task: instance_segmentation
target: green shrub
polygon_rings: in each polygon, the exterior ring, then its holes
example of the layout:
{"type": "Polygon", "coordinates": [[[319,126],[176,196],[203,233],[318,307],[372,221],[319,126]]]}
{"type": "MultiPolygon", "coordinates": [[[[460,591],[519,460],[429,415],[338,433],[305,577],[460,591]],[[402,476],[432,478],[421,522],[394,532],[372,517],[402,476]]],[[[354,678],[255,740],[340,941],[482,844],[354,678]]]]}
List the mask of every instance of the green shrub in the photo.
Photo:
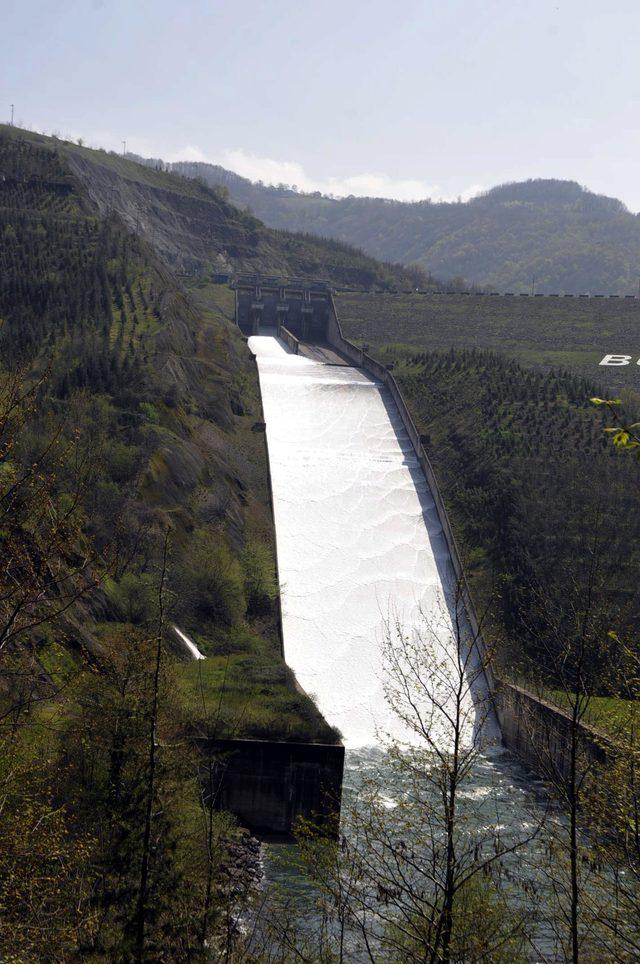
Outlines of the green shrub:
{"type": "Polygon", "coordinates": [[[125,574],[110,590],[111,599],[123,621],[138,624],[146,622],[153,616],[155,601],[155,588],[153,578],[147,573],[138,574],[129,572],[125,574]]]}
{"type": "Polygon", "coordinates": [[[243,618],[246,608],[242,567],[224,543],[215,540],[215,536],[199,534],[190,545],[177,569],[179,573],[178,596],[178,606],[190,605],[202,616],[227,626],[236,625],[243,618]]]}
{"type": "Polygon", "coordinates": [[[111,439],[105,451],[105,460],[108,473],[112,480],[118,483],[123,483],[132,479],[136,472],[140,459],[140,451],[137,446],[127,444],[118,440],[111,439]]]}
{"type": "Polygon", "coordinates": [[[273,558],[269,548],[262,543],[252,542],[247,545],[242,555],[242,565],[244,572],[244,589],[246,600],[246,609],[248,617],[263,616],[270,614],[274,602],[277,597],[278,589],[273,558]]]}
{"type": "Polygon", "coordinates": [[[140,411],[145,415],[148,420],[154,423],[159,423],[159,414],[156,408],[152,403],[146,402],[140,402],[139,407],[140,411]]]}

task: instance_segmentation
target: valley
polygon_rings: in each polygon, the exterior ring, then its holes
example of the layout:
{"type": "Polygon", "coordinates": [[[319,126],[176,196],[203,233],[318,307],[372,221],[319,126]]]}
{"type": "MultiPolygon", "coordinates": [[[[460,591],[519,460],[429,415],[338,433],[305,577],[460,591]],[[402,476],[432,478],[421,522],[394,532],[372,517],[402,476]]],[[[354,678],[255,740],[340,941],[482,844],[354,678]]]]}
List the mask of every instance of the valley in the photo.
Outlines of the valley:
{"type": "MultiPolygon", "coordinates": [[[[436,799],[484,799],[487,809],[505,806],[525,839],[532,824],[524,807],[526,774],[500,746],[500,733],[569,808],[567,768],[585,760],[589,802],[599,800],[592,771],[611,792],[626,792],[635,695],[637,579],[636,465],[607,442],[607,413],[590,405],[594,393],[620,394],[632,419],[638,405],[633,348],[639,312],[637,298],[525,297],[446,293],[418,270],[378,262],[343,243],[271,228],[231,204],[222,190],[114,154],[12,128],[0,130],[1,545],[7,562],[0,586],[1,696],[7,769],[5,865],[30,880],[31,856],[18,845],[24,834],[43,834],[39,847],[78,855],[53,902],[59,948],[87,947],[95,958],[133,954],[132,927],[142,921],[150,941],[178,961],[191,955],[245,905],[227,863],[247,845],[245,829],[290,835],[298,818],[317,818],[325,829],[312,843],[331,864],[346,747],[347,827],[366,799],[374,850],[396,832],[383,816],[397,807],[396,798],[352,794],[378,766],[383,747],[422,801],[424,775],[437,786],[436,799]],[[599,707],[595,737],[574,702],[584,696],[599,707]],[[602,745],[614,739],[628,751],[601,771],[602,745]],[[50,831],[41,819],[49,806],[62,816],[50,831]],[[600,362],[612,348],[623,353],[629,364],[600,362]],[[416,702],[406,675],[423,691],[416,702]],[[139,867],[151,874],[141,890],[139,867]]],[[[489,833],[470,804],[471,831],[457,831],[475,881],[486,845],[499,855],[500,871],[479,900],[506,921],[514,894],[499,882],[512,843],[497,809],[489,833]]],[[[431,832],[437,873],[455,830],[430,803],[431,832]]],[[[24,939],[37,960],[52,932],[34,929],[24,939]]],[[[21,911],[0,930],[1,946],[10,946],[21,911]]],[[[7,901],[21,909],[25,900],[11,875],[7,901]]],[[[566,854],[563,820],[549,824],[566,854]]],[[[523,902],[533,878],[515,875],[523,902]]],[[[607,814],[597,808],[588,818],[596,826],[607,814]]],[[[629,859],[611,851],[611,867],[629,859]]]]}

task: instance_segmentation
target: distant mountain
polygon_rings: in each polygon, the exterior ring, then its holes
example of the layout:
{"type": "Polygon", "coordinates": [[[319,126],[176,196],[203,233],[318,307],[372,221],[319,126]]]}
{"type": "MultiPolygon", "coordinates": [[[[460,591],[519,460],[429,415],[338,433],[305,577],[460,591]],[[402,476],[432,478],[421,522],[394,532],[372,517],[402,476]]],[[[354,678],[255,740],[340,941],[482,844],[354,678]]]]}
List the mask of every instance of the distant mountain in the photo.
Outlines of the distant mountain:
{"type": "Polygon", "coordinates": [[[376,198],[332,198],[319,194],[301,194],[286,186],[271,187],[247,180],[217,165],[182,162],[164,166],[186,176],[199,178],[207,184],[224,186],[234,204],[249,209],[268,226],[312,233],[353,244],[380,260],[418,265],[444,281],[462,276],[467,282],[506,291],[529,291],[534,281],[537,293],[637,293],[640,270],[640,217],[631,213],[619,200],[592,193],[573,181],[537,180],[502,185],[464,203],[401,202],[376,198]]]}

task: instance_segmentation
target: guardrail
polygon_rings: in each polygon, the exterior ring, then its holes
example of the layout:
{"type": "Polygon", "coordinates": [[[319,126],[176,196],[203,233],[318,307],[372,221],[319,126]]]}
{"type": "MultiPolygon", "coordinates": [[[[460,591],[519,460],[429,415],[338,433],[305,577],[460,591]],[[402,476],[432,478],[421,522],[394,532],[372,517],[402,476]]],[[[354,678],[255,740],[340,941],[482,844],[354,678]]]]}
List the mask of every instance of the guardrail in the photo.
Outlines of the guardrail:
{"type": "Polygon", "coordinates": [[[507,292],[481,291],[425,290],[420,289],[410,290],[362,289],[341,287],[332,289],[337,293],[352,294],[371,294],[379,296],[395,297],[399,295],[411,295],[449,298],[453,297],[466,298],[524,298],[543,299],[554,298],[597,299],[640,300],[640,295],[635,294],[595,293],[561,293],[507,292]]]}

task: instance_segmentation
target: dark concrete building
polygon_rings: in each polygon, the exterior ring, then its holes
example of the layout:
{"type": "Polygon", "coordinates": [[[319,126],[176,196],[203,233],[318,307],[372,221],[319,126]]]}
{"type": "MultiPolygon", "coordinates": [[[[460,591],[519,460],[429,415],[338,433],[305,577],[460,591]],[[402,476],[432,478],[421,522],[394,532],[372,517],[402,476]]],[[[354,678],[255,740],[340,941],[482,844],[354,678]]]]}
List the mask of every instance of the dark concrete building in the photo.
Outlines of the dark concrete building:
{"type": "Polygon", "coordinates": [[[267,328],[279,328],[282,324],[293,334],[302,340],[316,342],[325,340],[331,304],[330,296],[331,290],[328,283],[320,281],[313,282],[294,279],[284,279],[255,276],[240,276],[233,285],[236,293],[236,320],[243,333],[248,336],[267,328]]]}

